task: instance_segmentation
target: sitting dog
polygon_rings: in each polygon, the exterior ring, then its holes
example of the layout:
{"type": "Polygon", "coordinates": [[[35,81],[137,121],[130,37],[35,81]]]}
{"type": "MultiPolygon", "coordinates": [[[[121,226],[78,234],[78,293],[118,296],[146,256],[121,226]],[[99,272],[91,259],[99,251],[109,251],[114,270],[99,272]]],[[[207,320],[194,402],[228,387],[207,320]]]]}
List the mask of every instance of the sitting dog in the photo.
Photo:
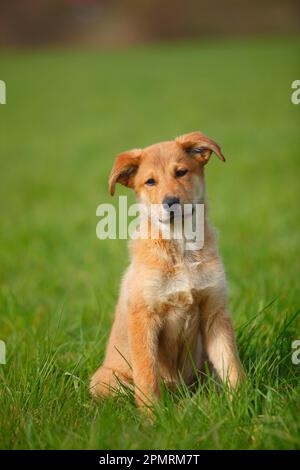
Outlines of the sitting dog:
{"type": "MultiPolygon", "coordinates": [[[[205,209],[204,222],[204,244],[200,249],[185,250],[186,240],[158,237],[131,241],[131,263],[124,276],[110,336],[103,364],[92,377],[90,387],[91,393],[98,398],[119,390],[122,382],[134,387],[137,406],[150,405],[155,397],[160,397],[160,380],[171,386],[177,385],[182,378],[188,385],[194,382],[198,371],[203,369],[204,361],[208,361],[215,373],[233,389],[244,375],[236,347],[234,331],[227,309],[226,279],[222,262],[219,255],[213,230],[209,223],[205,209]]],[[[218,144],[200,132],[193,132],[169,141],[155,144],[143,149],[136,149],[122,153],[116,159],[109,181],[110,193],[114,195],[116,182],[134,189],[139,202],[147,206],[155,204],[161,207],[162,212],[171,212],[173,205],[196,204],[205,203],[204,168],[213,151],[222,161],[226,161],[218,144]]],[[[158,224],[164,224],[163,219],[158,219],[158,224]]],[[[174,224],[175,215],[169,221],[174,224]]]]}

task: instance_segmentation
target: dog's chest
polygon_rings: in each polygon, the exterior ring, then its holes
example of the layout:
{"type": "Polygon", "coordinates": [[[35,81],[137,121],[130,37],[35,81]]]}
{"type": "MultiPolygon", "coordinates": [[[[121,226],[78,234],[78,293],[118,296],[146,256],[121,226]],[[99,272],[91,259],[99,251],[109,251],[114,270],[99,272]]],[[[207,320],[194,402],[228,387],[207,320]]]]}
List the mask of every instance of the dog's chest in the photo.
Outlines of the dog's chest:
{"type": "Polygon", "coordinates": [[[214,270],[209,269],[209,267],[197,262],[190,262],[185,260],[172,267],[172,269],[162,271],[158,270],[152,273],[146,281],[144,288],[145,297],[150,308],[157,310],[173,310],[174,307],[180,311],[185,311],[198,304],[205,294],[205,290],[214,284],[216,280],[214,270]]]}
{"type": "Polygon", "coordinates": [[[193,368],[190,359],[190,354],[193,358],[192,363],[198,364],[201,353],[201,344],[197,345],[200,340],[199,333],[199,306],[204,294],[202,287],[203,285],[203,277],[199,271],[199,267],[195,264],[184,264],[176,266],[176,269],[167,276],[161,276],[155,287],[153,284],[153,296],[156,291],[156,300],[153,300],[156,311],[162,319],[162,328],[160,336],[159,362],[163,377],[168,382],[174,382],[179,370],[187,382],[193,374],[193,368]],[[166,368],[168,373],[164,372],[163,364],[168,364],[166,368]]]}
{"type": "Polygon", "coordinates": [[[192,306],[196,299],[196,295],[199,291],[201,287],[199,280],[199,271],[197,266],[192,264],[183,263],[178,266],[166,276],[161,276],[160,298],[162,302],[169,303],[177,306],[178,308],[192,306]]]}

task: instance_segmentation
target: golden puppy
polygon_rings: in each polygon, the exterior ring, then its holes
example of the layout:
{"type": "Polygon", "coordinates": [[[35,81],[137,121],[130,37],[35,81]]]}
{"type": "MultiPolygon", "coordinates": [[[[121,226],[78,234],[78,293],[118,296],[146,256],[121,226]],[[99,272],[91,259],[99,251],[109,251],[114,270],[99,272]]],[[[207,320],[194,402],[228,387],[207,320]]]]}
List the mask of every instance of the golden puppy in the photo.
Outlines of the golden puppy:
{"type": "MultiPolygon", "coordinates": [[[[232,324],[227,311],[226,279],[213,232],[205,210],[204,225],[204,244],[201,249],[185,250],[186,239],[165,239],[160,236],[156,239],[137,239],[132,242],[131,263],[124,276],[114,321],[103,364],[92,377],[90,388],[92,395],[100,397],[116,391],[121,383],[134,384],[137,405],[149,404],[154,397],[160,394],[159,381],[163,380],[167,385],[177,385],[181,376],[188,385],[195,380],[195,369],[200,371],[206,358],[222,380],[235,387],[243,372],[237,352],[232,324]]],[[[199,132],[193,132],[170,141],[159,143],[143,149],[136,149],[122,153],[117,158],[111,173],[109,184],[112,196],[117,182],[134,189],[139,201],[147,206],[153,204],[160,205],[163,211],[170,212],[173,205],[205,203],[204,168],[213,151],[221,160],[225,160],[220,148],[216,143],[199,132]]],[[[164,224],[160,217],[158,223],[164,224]]]]}

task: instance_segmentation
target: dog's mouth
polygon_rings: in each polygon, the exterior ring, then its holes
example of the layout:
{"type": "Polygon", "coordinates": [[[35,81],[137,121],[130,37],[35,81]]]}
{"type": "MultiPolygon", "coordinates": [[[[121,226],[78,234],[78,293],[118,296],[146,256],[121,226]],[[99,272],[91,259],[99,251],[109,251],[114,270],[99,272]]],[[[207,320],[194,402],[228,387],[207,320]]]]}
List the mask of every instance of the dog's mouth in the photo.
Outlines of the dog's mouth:
{"type": "Polygon", "coordinates": [[[165,224],[171,223],[172,224],[175,220],[179,220],[181,219],[183,221],[187,218],[191,217],[194,213],[194,205],[192,205],[191,210],[187,211],[188,210],[182,210],[182,209],[178,212],[177,213],[175,209],[165,212],[166,217],[161,218],[161,217],[158,219],[160,223],[165,224]]]}

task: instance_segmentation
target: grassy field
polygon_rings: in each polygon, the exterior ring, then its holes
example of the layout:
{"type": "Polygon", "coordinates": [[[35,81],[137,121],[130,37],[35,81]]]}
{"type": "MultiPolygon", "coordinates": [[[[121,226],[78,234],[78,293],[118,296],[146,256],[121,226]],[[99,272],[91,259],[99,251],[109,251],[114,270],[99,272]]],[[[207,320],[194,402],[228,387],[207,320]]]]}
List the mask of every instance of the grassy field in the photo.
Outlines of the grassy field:
{"type": "MultiPolygon", "coordinates": [[[[7,365],[0,365],[0,448],[29,449],[97,449],[210,448],[290,449],[300,448],[300,367],[291,362],[291,342],[300,337],[299,188],[300,107],[290,104],[291,82],[299,77],[299,37],[250,40],[163,45],[119,51],[53,51],[0,54],[0,78],[7,83],[7,104],[0,107],[0,205],[1,209],[0,258],[0,338],[7,344],[7,365]],[[240,393],[231,403],[209,383],[192,395],[184,387],[174,394],[165,394],[163,402],[157,405],[152,423],[138,413],[131,399],[125,396],[96,405],[87,391],[88,378],[101,361],[114,311],[121,275],[128,262],[126,241],[99,241],[95,236],[97,204],[111,201],[107,188],[107,179],[115,155],[122,150],[145,145],[198,129],[216,139],[222,146],[228,162],[224,165],[214,157],[206,169],[211,217],[218,230],[221,249],[229,281],[230,307],[238,338],[238,345],[248,378],[240,393]]],[[[119,188],[118,194],[129,194],[127,190],[119,188]]]]}

